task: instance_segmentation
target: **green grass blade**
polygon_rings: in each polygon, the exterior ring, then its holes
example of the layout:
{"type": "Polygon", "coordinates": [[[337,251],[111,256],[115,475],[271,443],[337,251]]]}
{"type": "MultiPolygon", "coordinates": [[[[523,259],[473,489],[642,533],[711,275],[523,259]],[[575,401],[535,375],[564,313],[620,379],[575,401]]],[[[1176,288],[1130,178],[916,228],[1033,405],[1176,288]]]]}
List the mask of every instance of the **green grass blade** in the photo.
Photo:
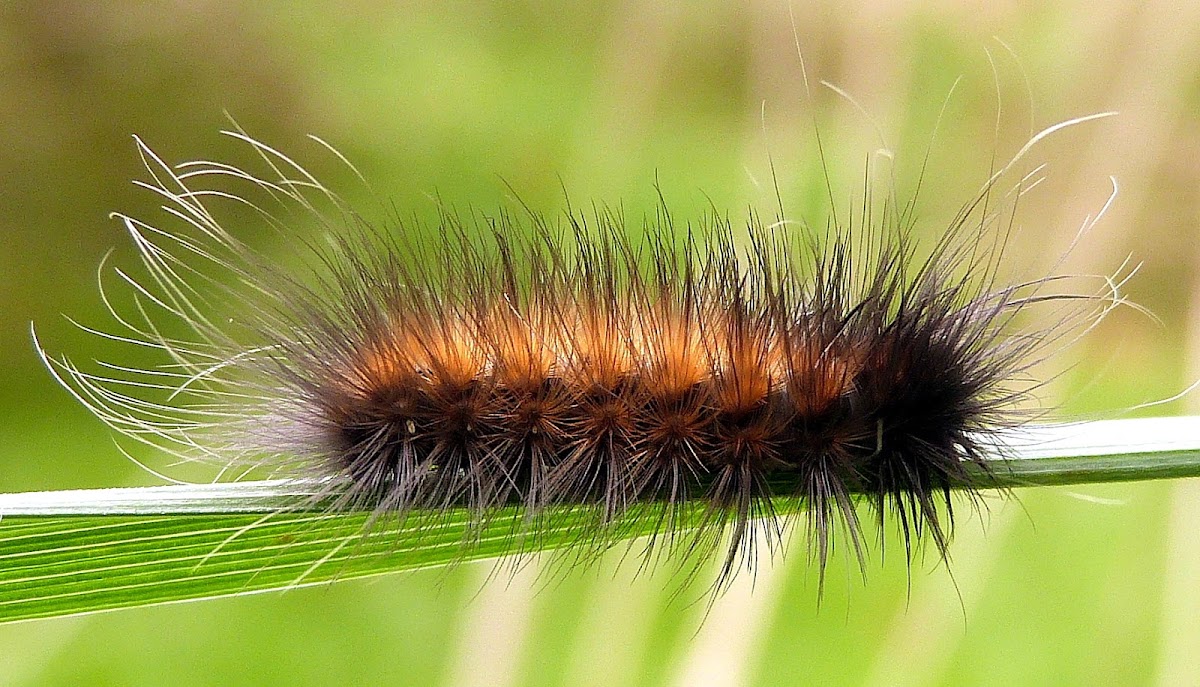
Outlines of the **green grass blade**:
{"type": "MultiPolygon", "coordinates": [[[[516,548],[538,550],[580,545],[579,534],[587,512],[564,510],[538,528],[536,538],[516,539],[514,533],[523,520],[515,510],[500,513],[480,527],[471,525],[469,515],[461,509],[422,523],[370,522],[368,513],[278,513],[267,516],[250,513],[206,514],[8,516],[0,524],[0,622],[96,612],[118,608],[266,591],[452,564],[511,553],[516,548]]],[[[644,517],[623,521],[621,535],[632,538],[649,532],[653,523],[644,517]]]]}
{"type": "MultiPolygon", "coordinates": [[[[519,540],[515,537],[527,525],[517,509],[504,510],[477,527],[461,509],[404,524],[392,521],[371,522],[367,513],[280,512],[317,489],[303,483],[277,481],[233,484],[90,490],[0,495],[0,622],[97,612],[110,609],[259,592],[497,557],[519,549],[529,551],[596,545],[597,540],[584,538],[595,529],[594,514],[584,509],[561,509],[519,540]]],[[[1200,476],[1200,418],[1162,418],[1085,423],[1021,431],[1003,436],[1010,460],[994,462],[991,477],[979,471],[980,485],[1011,487],[1200,476]]],[[[658,523],[642,511],[622,519],[609,534],[630,539],[656,530],[658,523]]],[[[699,504],[681,512],[676,527],[694,527],[705,514],[699,504]]],[[[797,503],[779,503],[780,512],[793,512],[797,503]]]]}

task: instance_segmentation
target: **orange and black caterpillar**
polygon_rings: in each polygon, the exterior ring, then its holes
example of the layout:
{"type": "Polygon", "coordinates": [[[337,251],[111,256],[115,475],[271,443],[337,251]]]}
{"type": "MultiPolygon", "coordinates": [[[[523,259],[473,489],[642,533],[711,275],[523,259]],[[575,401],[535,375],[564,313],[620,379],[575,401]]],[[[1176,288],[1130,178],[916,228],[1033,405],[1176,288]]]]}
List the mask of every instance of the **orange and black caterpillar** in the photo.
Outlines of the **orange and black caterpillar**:
{"type": "Polygon", "coordinates": [[[861,561],[864,547],[855,500],[869,501],[880,526],[895,521],[909,558],[925,539],[944,557],[953,529],[952,489],[976,498],[997,450],[990,434],[1029,418],[1030,366],[1075,325],[1092,320],[1119,301],[1111,278],[1095,293],[1062,292],[1058,275],[1006,286],[995,282],[1015,199],[1036,182],[1036,170],[1000,193],[996,184],[1017,160],[997,172],[927,248],[913,233],[911,207],[892,202],[819,227],[788,219],[780,209],[768,223],[753,213],[742,227],[715,215],[678,227],[664,207],[634,228],[616,211],[567,212],[555,220],[527,210],[466,219],[444,209],[431,240],[424,226],[400,220],[377,226],[355,212],[291,158],[235,130],[262,158],[267,175],[214,161],[169,165],[137,141],[171,228],[119,215],[141,254],[144,276],[116,272],[133,290],[133,307],[109,307],[126,332],[102,335],[157,350],[171,361],[151,370],[109,365],[107,374],[82,371],[65,358],[49,359],[58,378],[99,417],[125,435],[219,467],[222,476],[251,472],[316,480],[328,507],[370,509],[389,517],[466,508],[480,524],[504,507],[520,507],[532,532],[542,515],[562,506],[589,508],[601,526],[649,504],[661,535],[673,533],[676,515],[699,504],[706,514],[688,540],[709,549],[729,533],[725,572],[750,555],[754,527],[779,537],[776,498],[799,498],[806,506],[812,556],[823,570],[838,529],[861,561]],[[222,203],[246,209],[294,245],[305,269],[287,268],[230,234],[216,218],[222,203]],[[1064,305],[1059,325],[1043,331],[1013,331],[1013,319],[1043,301],[1064,305]],[[1095,308],[1069,307],[1078,298],[1095,308]]]}

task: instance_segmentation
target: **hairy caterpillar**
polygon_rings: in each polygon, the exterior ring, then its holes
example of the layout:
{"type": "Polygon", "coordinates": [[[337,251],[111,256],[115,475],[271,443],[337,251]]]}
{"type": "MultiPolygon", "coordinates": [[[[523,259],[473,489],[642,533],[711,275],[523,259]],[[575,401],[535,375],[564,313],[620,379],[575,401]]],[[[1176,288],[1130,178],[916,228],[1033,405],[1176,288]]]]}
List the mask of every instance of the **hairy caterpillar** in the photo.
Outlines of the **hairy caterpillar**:
{"type": "Polygon", "coordinates": [[[133,294],[128,308],[104,301],[125,332],[96,334],[164,353],[171,361],[152,370],[109,365],[103,374],[82,370],[65,357],[45,356],[58,379],[105,423],[123,434],[218,469],[218,480],[250,474],[304,478],[324,485],[319,501],[332,509],[370,509],[385,517],[408,518],[465,507],[480,526],[503,507],[516,506],[526,515],[516,541],[559,507],[581,507],[593,514],[597,530],[579,536],[606,545],[620,535],[605,528],[632,512],[656,520],[655,533],[674,541],[685,509],[699,505],[704,515],[682,535],[687,548],[709,554],[725,541],[724,575],[751,558],[755,527],[775,542],[783,535],[775,499],[797,499],[804,504],[812,557],[823,572],[837,531],[860,561],[867,555],[855,499],[867,499],[881,527],[894,520],[910,560],[922,540],[944,557],[953,529],[952,489],[974,498],[987,483],[993,432],[1028,420],[1029,367],[1078,324],[1092,322],[1120,301],[1115,278],[1083,293],[1061,289],[1058,274],[1011,285],[996,284],[997,265],[1017,198],[1038,182],[1039,168],[1007,186],[998,185],[1037,140],[1086,116],[1045,129],[989,178],[933,244],[923,247],[912,232],[911,206],[869,202],[845,224],[809,225],[788,218],[780,206],[769,220],[753,213],[742,227],[717,214],[678,226],[664,205],[636,241],[622,213],[606,208],[549,218],[525,209],[469,218],[443,209],[434,239],[420,239],[409,222],[377,225],[351,208],[295,160],[239,131],[225,132],[252,148],[266,172],[206,160],[170,165],[137,140],[150,180],[138,183],[161,197],[169,228],[118,214],[141,255],[144,277],[115,271],[133,294]],[[249,212],[298,247],[299,265],[285,266],[241,240],[219,220],[222,205],[249,212]],[[1060,324],[1042,331],[1013,331],[1013,320],[1031,305],[1064,304],[1060,324]]]}

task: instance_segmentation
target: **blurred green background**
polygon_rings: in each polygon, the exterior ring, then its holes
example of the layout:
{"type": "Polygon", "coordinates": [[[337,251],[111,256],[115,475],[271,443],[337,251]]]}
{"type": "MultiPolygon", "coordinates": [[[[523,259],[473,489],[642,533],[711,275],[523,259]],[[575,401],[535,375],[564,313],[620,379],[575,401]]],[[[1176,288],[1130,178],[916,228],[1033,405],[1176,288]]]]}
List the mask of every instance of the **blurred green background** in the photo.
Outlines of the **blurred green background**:
{"type": "MultiPolygon", "coordinates": [[[[1037,129],[1074,116],[1119,109],[1120,117],[1073,128],[1038,149],[1050,180],[1023,201],[1008,261],[1018,275],[1048,270],[1086,217],[1101,207],[1113,174],[1122,186],[1115,206],[1059,270],[1111,274],[1127,256],[1144,265],[1128,292],[1162,322],[1123,309],[1059,357],[1060,376],[1045,395],[1067,417],[1109,417],[1139,403],[1170,396],[1200,376],[1200,245],[1200,5],[1189,3],[793,2],[791,11],[810,74],[850,92],[869,116],[825,88],[807,102],[787,5],[773,0],[718,3],[619,2],[251,3],[5,2],[0,8],[0,377],[0,489],[7,491],[153,483],[151,478],[119,454],[105,430],[52,382],[35,357],[28,329],[32,320],[47,347],[86,361],[99,346],[59,316],[103,322],[94,271],[107,250],[119,266],[134,260],[113,210],[152,218],[158,201],[129,182],[145,176],[129,135],[137,133],[169,161],[245,156],[219,134],[229,112],[253,135],[287,151],[322,156],[303,136],[311,132],[338,146],[396,208],[430,217],[433,193],[459,208],[513,205],[506,182],[539,211],[561,211],[564,187],[575,205],[620,201],[632,218],[654,205],[656,179],[677,216],[696,217],[712,204],[738,218],[749,207],[772,208],[769,153],[788,204],[823,222],[821,165],[813,144],[813,121],[821,127],[834,191],[843,200],[862,190],[862,163],[884,144],[895,154],[898,188],[909,194],[926,148],[932,149],[918,220],[936,232],[986,177],[993,154],[1007,158],[1037,129]],[[929,146],[939,111],[960,76],[935,141],[929,146]]],[[[834,557],[823,603],[817,604],[815,577],[801,550],[740,579],[710,612],[658,574],[637,576],[632,564],[576,572],[547,585],[534,563],[513,579],[479,564],[289,592],[0,627],[0,685],[312,684],[645,685],[935,685],[1198,684],[1200,668],[1200,488],[1182,482],[1022,491],[1020,503],[993,501],[984,515],[964,517],[953,551],[953,577],[928,560],[907,576],[900,556],[872,557],[865,585],[851,563],[834,557]]],[[[369,201],[344,168],[319,167],[327,184],[369,201]]],[[[1186,412],[1186,400],[1153,411],[1186,412]]]]}

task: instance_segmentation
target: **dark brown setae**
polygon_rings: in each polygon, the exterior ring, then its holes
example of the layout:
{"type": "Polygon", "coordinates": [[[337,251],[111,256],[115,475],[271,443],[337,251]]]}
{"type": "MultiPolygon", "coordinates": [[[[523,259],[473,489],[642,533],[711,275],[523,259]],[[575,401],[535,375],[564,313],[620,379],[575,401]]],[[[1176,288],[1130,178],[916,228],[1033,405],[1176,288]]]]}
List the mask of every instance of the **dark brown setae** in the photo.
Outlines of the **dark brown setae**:
{"type": "MultiPolygon", "coordinates": [[[[988,433],[1028,419],[1029,366],[1076,325],[1093,321],[1120,300],[1111,279],[1090,295],[1064,292],[1056,275],[1011,286],[996,284],[998,249],[1011,217],[1012,202],[988,202],[1002,173],[992,177],[942,234],[922,248],[905,208],[865,209],[850,231],[833,222],[821,231],[778,214],[767,223],[752,215],[742,228],[713,215],[677,231],[664,208],[640,227],[645,237],[632,241],[622,215],[604,210],[550,219],[531,213],[464,219],[445,211],[429,240],[411,223],[369,224],[291,159],[236,131],[273,172],[268,179],[228,164],[194,163],[171,167],[140,146],[174,229],[122,217],[143,258],[145,274],[134,286],[135,317],[113,311],[127,331],[119,337],[170,356],[169,363],[122,378],[83,372],[65,359],[51,360],[58,378],[99,416],[120,432],[223,470],[242,469],[322,481],[335,508],[368,508],[393,517],[465,507],[479,525],[503,507],[520,507],[532,532],[541,516],[563,505],[592,509],[601,527],[648,503],[656,506],[660,534],[671,535],[677,514],[699,503],[705,514],[688,547],[710,549],[730,533],[724,572],[750,557],[754,527],[778,537],[775,498],[796,497],[806,504],[812,556],[823,570],[836,531],[862,559],[864,547],[854,499],[865,497],[879,520],[897,522],[909,557],[924,538],[944,557],[953,526],[951,490],[971,484],[992,450],[988,433]],[[223,202],[249,208],[299,249],[312,274],[285,269],[225,231],[213,209],[223,202]],[[1059,325],[1047,331],[1015,332],[1012,319],[1033,303],[1063,305],[1059,325]]],[[[1027,177],[1005,192],[1019,198],[1027,177]]]]}

